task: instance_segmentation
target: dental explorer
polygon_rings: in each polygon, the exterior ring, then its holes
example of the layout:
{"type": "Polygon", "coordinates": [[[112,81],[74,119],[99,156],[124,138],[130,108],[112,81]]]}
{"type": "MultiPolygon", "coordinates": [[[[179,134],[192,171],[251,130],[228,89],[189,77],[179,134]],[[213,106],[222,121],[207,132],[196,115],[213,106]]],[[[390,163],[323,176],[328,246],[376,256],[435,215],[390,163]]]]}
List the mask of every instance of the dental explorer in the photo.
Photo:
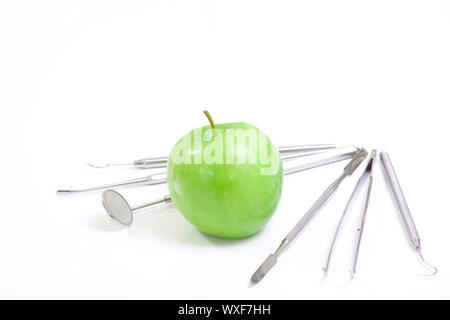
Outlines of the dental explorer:
{"type": "Polygon", "coordinates": [[[353,273],[355,273],[356,265],[357,258],[360,244],[364,219],[367,211],[368,205],[371,189],[372,180],[373,164],[377,154],[376,150],[372,150],[369,161],[364,171],[356,184],[350,197],[346,205],[335,232],[329,251],[325,267],[323,269],[326,276],[329,269],[330,264],[332,255],[339,235],[342,229],[344,221],[349,210],[351,205],[367,180],[369,180],[366,191],[365,206],[363,210],[363,216],[359,229],[359,237],[355,256],[353,266],[353,273]]]}
{"type": "MultiPolygon", "coordinates": [[[[152,158],[147,158],[136,160],[131,163],[119,163],[100,165],[96,165],[88,163],[87,165],[94,168],[99,169],[105,168],[113,166],[130,166],[137,169],[141,169],[162,168],[167,166],[168,157],[154,157],[152,158]]],[[[278,150],[281,155],[288,155],[294,153],[308,153],[310,154],[332,149],[336,148],[336,145],[332,144],[315,144],[311,145],[305,145],[289,146],[279,147],[278,150]]]]}
{"type": "MultiPolygon", "coordinates": [[[[298,154],[296,155],[299,160],[304,162],[284,170],[284,174],[287,175],[297,172],[306,170],[320,166],[351,158],[359,149],[353,146],[349,147],[336,148],[330,151],[326,151],[310,155],[298,154]]],[[[57,194],[63,194],[85,192],[111,188],[120,186],[139,185],[154,185],[166,183],[165,172],[160,172],[148,176],[131,180],[115,183],[93,187],[78,189],[63,189],[57,190],[57,194]]],[[[293,161],[290,155],[288,159],[293,161]]]]}
{"type": "Polygon", "coordinates": [[[327,201],[335,192],[343,180],[348,176],[350,176],[367,156],[367,151],[363,149],[359,149],[355,154],[345,168],[343,173],[330,185],[316,201],[313,205],[294,227],[282,241],[275,253],[269,255],[266,259],[251,277],[251,282],[255,284],[259,283],[264,276],[268,273],[277,262],[277,260],[295,241],[298,237],[301,231],[310,223],[327,201]]]}
{"type": "Polygon", "coordinates": [[[393,166],[389,156],[387,152],[381,152],[380,155],[381,162],[389,185],[393,195],[402,219],[404,225],[406,229],[408,236],[413,248],[416,252],[418,256],[420,262],[429,269],[432,270],[431,276],[433,276],[438,272],[437,268],[425,261],[421,253],[421,241],[416,227],[408,206],[404,195],[397,177],[393,166]]]}
{"type": "Polygon", "coordinates": [[[371,159],[368,166],[370,165],[370,169],[368,167],[365,171],[370,170],[370,174],[369,179],[368,185],[366,193],[366,197],[362,216],[360,222],[359,228],[356,230],[359,232],[358,239],[353,259],[353,264],[350,273],[353,279],[356,272],[356,268],[359,255],[359,251],[364,227],[369,204],[372,187],[373,181],[373,169],[375,160],[377,155],[376,150],[372,150],[371,159]]]}

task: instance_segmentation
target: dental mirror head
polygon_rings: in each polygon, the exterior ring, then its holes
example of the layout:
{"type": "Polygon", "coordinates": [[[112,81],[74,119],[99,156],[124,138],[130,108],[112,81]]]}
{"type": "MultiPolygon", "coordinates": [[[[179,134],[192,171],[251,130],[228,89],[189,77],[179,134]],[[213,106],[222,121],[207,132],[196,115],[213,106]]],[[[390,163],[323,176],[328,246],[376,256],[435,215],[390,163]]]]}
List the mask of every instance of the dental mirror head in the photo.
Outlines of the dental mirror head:
{"type": "Polygon", "coordinates": [[[122,195],[116,191],[111,189],[108,189],[102,193],[102,203],[109,216],[121,224],[127,227],[131,226],[133,222],[133,215],[139,210],[163,203],[171,203],[171,196],[167,195],[159,199],[154,200],[150,202],[133,207],[131,207],[122,195]]]}
{"type": "Polygon", "coordinates": [[[110,189],[103,192],[102,197],[102,202],[105,209],[110,217],[125,226],[130,226],[133,221],[133,214],[132,209],[122,195],[116,191],[110,189]]]}

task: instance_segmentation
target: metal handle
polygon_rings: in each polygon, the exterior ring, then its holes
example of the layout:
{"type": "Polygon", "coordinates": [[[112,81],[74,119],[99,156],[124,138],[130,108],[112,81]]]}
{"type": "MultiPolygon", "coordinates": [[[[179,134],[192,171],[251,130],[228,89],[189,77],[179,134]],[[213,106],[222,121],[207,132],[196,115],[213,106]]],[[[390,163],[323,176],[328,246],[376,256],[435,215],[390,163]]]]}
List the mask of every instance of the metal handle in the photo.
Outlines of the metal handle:
{"type": "Polygon", "coordinates": [[[275,253],[270,255],[269,256],[251,277],[251,282],[254,284],[258,283],[271,269],[276,263],[279,256],[291,245],[292,245],[301,232],[312,220],[326,203],[329,198],[333,195],[344,178],[352,174],[353,172],[364,159],[367,155],[367,151],[360,149],[353,156],[352,160],[347,165],[343,173],[325,190],[308,211],[300,220],[282,241],[275,253]]]}
{"type": "Polygon", "coordinates": [[[380,155],[381,162],[388,182],[401,215],[403,222],[405,226],[411,242],[414,248],[419,252],[421,248],[420,238],[408,206],[400,185],[388,153],[384,152],[381,152],[380,155]]]}
{"type": "Polygon", "coordinates": [[[147,158],[134,161],[133,164],[134,167],[140,169],[161,168],[167,167],[168,157],[156,157],[154,158],[147,158]]]}
{"type": "Polygon", "coordinates": [[[325,190],[308,211],[298,222],[294,227],[288,234],[280,246],[275,253],[277,257],[283,253],[296,239],[300,234],[303,229],[310,223],[320,210],[326,203],[336,191],[340,183],[340,182],[347,176],[343,174],[335,181],[325,190]]]}
{"type": "Polygon", "coordinates": [[[82,192],[87,192],[100,190],[123,186],[135,185],[139,184],[140,185],[153,185],[162,184],[166,183],[166,175],[165,171],[160,173],[157,173],[144,177],[115,183],[102,185],[93,187],[77,189],[63,189],[57,190],[57,194],[77,193],[82,192]],[[159,176],[161,178],[155,178],[159,176]]]}
{"type": "Polygon", "coordinates": [[[350,146],[348,147],[342,147],[331,150],[313,154],[306,157],[297,157],[297,159],[290,159],[289,163],[293,164],[292,166],[284,168],[284,174],[287,175],[317,167],[325,165],[344,160],[350,159],[360,150],[354,146],[350,146]]]}
{"type": "Polygon", "coordinates": [[[147,208],[147,207],[162,203],[167,202],[171,202],[171,198],[170,195],[167,195],[159,199],[143,204],[133,207],[130,209],[134,212],[141,209],[147,208]]]}

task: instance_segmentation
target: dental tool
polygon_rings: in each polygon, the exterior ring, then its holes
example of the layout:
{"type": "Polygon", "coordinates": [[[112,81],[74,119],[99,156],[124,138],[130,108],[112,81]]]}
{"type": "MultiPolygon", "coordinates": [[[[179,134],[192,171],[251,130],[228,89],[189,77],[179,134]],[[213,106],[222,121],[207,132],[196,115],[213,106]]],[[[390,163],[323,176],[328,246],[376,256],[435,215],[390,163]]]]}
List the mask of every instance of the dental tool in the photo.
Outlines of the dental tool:
{"type": "Polygon", "coordinates": [[[349,159],[351,159],[360,149],[354,146],[348,146],[346,147],[341,147],[328,151],[321,152],[312,154],[305,157],[298,157],[294,160],[290,155],[286,156],[282,156],[284,166],[284,174],[289,175],[298,172],[303,171],[314,168],[349,159]],[[286,166],[290,163],[296,163],[292,166],[286,166]]]}
{"type": "Polygon", "coordinates": [[[429,276],[434,276],[438,272],[437,268],[428,263],[423,257],[421,251],[422,247],[421,244],[421,240],[416,227],[408,206],[390,158],[387,152],[381,152],[380,155],[381,162],[389,185],[396,203],[402,219],[404,225],[413,248],[416,252],[420,262],[432,272],[429,276]]]}
{"type": "Polygon", "coordinates": [[[153,185],[162,184],[166,183],[166,176],[165,178],[166,172],[162,172],[160,173],[156,173],[145,177],[129,180],[108,184],[92,187],[77,189],[63,189],[57,190],[57,194],[62,194],[75,193],[95,191],[105,189],[116,187],[135,185],[153,185]]]}
{"type": "Polygon", "coordinates": [[[354,274],[356,269],[356,264],[361,238],[365,216],[367,211],[371,188],[373,177],[372,179],[373,163],[376,156],[376,150],[372,150],[369,161],[363,173],[356,184],[344,210],[337,227],[330,247],[325,267],[323,269],[326,276],[329,269],[331,258],[339,235],[342,229],[344,221],[349,210],[351,205],[367,180],[369,180],[367,187],[365,205],[361,222],[359,229],[359,237],[352,270],[352,274],[354,274]]]}
{"type": "Polygon", "coordinates": [[[167,195],[160,199],[155,200],[151,202],[140,205],[139,206],[131,207],[121,194],[114,190],[109,189],[104,191],[102,195],[102,203],[106,211],[110,217],[125,226],[130,226],[133,221],[133,217],[136,211],[158,204],[163,203],[168,203],[172,201],[169,195],[167,195]]]}
{"type": "Polygon", "coordinates": [[[371,192],[372,188],[373,180],[373,168],[374,164],[377,154],[377,150],[372,150],[371,157],[370,161],[366,168],[365,173],[369,175],[369,179],[368,186],[366,192],[366,197],[362,216],[360,222],[359,228],[356,230],[359,232],[358,239],[353,259],[352,269],[349,271],[353,279],[356,272],[356,268],[359,255],[359,251],[362,238],[363,231],[366,219],[371,192]]]}
{"type": "Polygon", "coordinates": [[[103,169],[109,167],[113,167],[121,166],[132,167],[138,169],[146,169],[159,168],[163,168],[167,166],[168,157],[153,157],[151,158],[147,158],[136,160],[131,163],[110,163],[103,165],[96,165],[89,163],[87,163],[87,165],[93,168],[98,169],[103,169]]]}
{"type": "Polygon", "coordinates": [[[255,284],[259,283],[264,276],[268,273],[277,262],[277,259],[293,244],[300,234],[303,229],[310,223],[320,210],[336,191],[342,181],[348,176],[350,176],[367,156],[367,151],[363,149],[359,149],[353,156],[351,161],[346,166],[343,173],[332,183],[316,201],[313,205],[294,227],[282,241],[275,253],[269,255],[267,258],[255,272],[251,278],[251,282],[255,284]]]}
{"type": "MultiPolygon", "coordinates": [[[[347,147],[337,148],[330,151],[326,151],[305,156],[305,155],[301,153],[296,155],[300,164],[291,167],[284,170],[284,174],[287,175],[297,172],[302,171],[324,165],[351,158],[359,149],[353,146],[347,147]]],[[[66,194],[86,192],[117,187],[135,185],[154,185],[166,183],[166,172],[160,172],[144,177],[115,183],[80,189],[63,189],[57,190],[57,194],[66,194]]]]}
{"type": "MultiPolygon", "coordinates": [[[[103,165],[96,165],[89,163],[86,165],[97,169],[101,169],[113,166],[128,166],[139,169],[163,168],[167,166],[168,157],[154,157],[152,158],[147,158],[136,160],[131,163],[111,163],[103,165]]],[[[281,155],[286,155],[294,153],[308,153],[310,154],[336,148],[336,145],[332,144],[314,144],[312,145],[305,145],[289,146],[279,147],[278,150],[281,155]]]]}

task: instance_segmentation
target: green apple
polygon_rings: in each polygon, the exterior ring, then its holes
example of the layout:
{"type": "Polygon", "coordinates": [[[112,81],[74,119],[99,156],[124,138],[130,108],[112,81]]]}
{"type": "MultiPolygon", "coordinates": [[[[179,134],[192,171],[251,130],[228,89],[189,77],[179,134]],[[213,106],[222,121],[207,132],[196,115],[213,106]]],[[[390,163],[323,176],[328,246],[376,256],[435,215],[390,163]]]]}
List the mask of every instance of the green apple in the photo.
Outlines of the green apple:
{"type": "Polygon", "coordinates": [[[206,126],[193,130],[179,140],[171,152],[167,169],[167,181],[170,195],[177,208],[192,224],[205,233],[216,236],[230,238],[243,238],[254,234],[261,230],[267,223],[276,209],[280,199],[283,180],[283,171],[281,158],[276,148],[263,132],[254,126],[244,123],[231,123],[215,125],[207,111],[204,111],[210,121],[210,126],[206,126]]]}

